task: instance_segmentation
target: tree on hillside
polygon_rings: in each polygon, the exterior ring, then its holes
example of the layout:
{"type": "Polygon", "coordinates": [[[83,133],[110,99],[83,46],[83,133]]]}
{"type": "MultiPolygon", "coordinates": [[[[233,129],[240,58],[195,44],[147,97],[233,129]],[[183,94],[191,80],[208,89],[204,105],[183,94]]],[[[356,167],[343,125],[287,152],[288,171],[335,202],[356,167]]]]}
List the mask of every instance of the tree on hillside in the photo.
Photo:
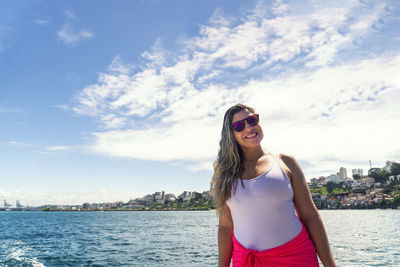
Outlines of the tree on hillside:
{"type": "Polygon", "coordinates": [[[398,186],[393,192],[393,196],[394,198],[392,202],[392,208],[396,208],[400,206],[400,189],[398,186]]]}
{"type": "Polygon", "coordinates": [[[331,194],[336,186],[335,185],[333,182],[329,181],[326,186],[327,188],[328,193],[331,194]]]}
{"type": "Polygon", "coordinates": [[[395,162],[393,161],[390,168],[390,174],[393,175],[399,175],[400,173],[400,163],[395,162]]]}
{"type": "Polygon", "coordinates": [[[368,176],[369,176],[375,179],[375,182],[379,182],[381,183],[385,182],[388,178],[389,177],[389,173],[383,169],[379,168],[370,168],[368,172],[368,176]]]}
{"type": "Polygon", "coordinates": [[[377,177],[377,175],[381,170],[381,168],[372,168],[368,170],[368,176],[372,177],[373,178],[377,177]]]}
{"type": "Polygon", "coordinates": [[[195,196],[194,199],[197,200],[202,200],[203,199],[203,195],[201,193],[195,192],[195,196]]]}
{"type": "Polygon", "coordinates": [[[353,174],[353,179],[358,180],[360,180],[360,175],[358,174],[353,174]]]}

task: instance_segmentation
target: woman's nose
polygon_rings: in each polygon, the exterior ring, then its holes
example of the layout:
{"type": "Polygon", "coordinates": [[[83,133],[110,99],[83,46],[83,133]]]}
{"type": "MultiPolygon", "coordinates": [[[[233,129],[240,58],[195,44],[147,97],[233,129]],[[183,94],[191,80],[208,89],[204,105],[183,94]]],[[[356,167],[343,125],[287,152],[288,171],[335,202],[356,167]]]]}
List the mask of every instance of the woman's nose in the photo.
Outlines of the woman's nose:
{"type": "Polygon", "coordinates": [[[245,130],[246,128],[253,129],[254,127],[255,126],[251,126],[246,120],[245,122],[245,130]]]}

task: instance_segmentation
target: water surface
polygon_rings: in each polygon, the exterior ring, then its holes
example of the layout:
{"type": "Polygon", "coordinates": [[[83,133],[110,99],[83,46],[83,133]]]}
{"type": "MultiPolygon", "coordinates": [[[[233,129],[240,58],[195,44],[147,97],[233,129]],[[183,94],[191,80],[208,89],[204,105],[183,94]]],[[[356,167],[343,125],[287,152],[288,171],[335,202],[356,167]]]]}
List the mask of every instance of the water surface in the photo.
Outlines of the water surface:
{"type": "MultiPolygon", "coordinates": [[[[145,212],[0,212],[0,266],[168,266],[217,266],[217,218],[214,211],[147,211],[145,212]]],[[[322,210],[320,213],[324,221],[333,252],[339,266],[400,266],[400,210],[322,210]]]]}

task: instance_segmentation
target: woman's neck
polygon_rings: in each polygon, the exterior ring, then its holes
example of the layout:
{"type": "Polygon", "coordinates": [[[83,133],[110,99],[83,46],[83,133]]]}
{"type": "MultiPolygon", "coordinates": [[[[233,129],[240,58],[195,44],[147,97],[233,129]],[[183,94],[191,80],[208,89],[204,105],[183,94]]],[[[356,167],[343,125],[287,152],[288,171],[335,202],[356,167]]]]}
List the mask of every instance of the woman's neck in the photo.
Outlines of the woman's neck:
{"type": "Polygon", "coordinates": [[[244,157],[244,161],[247,162],[257,162],[259,158],[266,154],[265,153],[262,148],[261,146],[258,147],[250,149],[243,149],[244,157]]]}

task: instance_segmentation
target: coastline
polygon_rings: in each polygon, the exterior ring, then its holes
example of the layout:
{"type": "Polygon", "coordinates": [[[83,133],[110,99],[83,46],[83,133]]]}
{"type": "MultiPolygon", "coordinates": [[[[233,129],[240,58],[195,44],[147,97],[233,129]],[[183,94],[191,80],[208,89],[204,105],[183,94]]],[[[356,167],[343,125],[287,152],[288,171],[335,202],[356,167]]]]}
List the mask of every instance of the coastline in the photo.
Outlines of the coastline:
{"type": "MultiPolygon", "coordinates": [[[[213,209],[204,209],[198,208],[200,209],[103,209],[105,210],[99,209],[87,209],[83,210],[61,209],[50,209],[46,210],[42,209],[20,210],[0,210],[0,214],[2,212],[142,212],[161,211],[165,212],[172,211],[211,211],[215,212],[217,210],[213,209]]],[[[325,211],[332,210],[358,210],[356,211],[363,210],[400,210],[400,206],[396,208],[338,208],[322,209],[318,209],[319,211],[321,210],[325,211]]]]}

